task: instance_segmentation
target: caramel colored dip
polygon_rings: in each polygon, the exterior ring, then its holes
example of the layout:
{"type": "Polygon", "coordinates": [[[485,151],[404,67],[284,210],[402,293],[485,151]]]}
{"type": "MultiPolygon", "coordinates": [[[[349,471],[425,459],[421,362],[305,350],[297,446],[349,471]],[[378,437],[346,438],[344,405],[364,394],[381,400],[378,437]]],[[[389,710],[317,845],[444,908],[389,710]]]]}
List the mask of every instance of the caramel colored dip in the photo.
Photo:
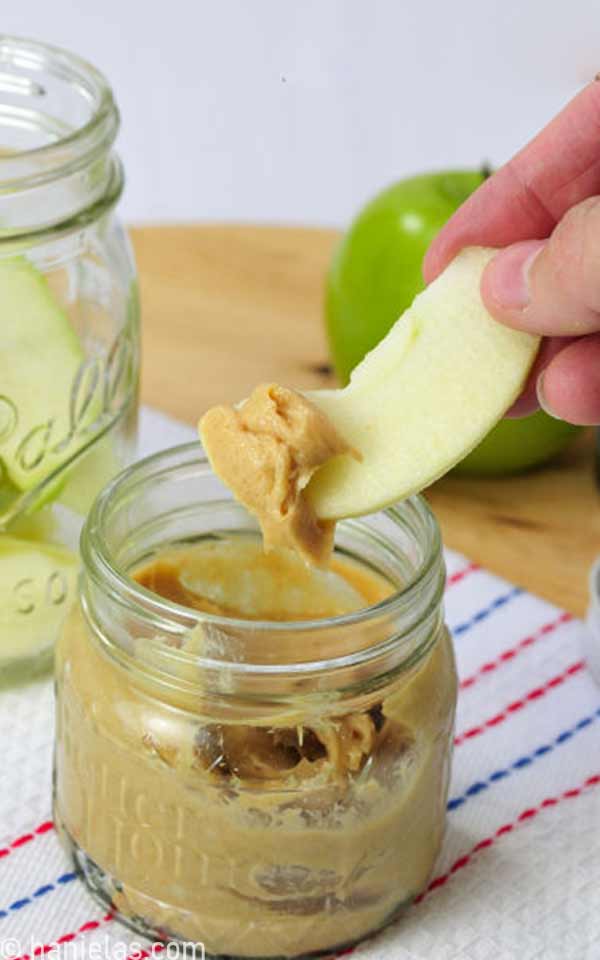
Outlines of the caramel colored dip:
{"type": "Polygon", "coordinates": [[[187,607],[209,613],[248,620],[277,621],[323,619],[348,613],[379,602],[392,592],[392,585],[381,576],[350,560],[332,557],[328,570],[320,570],[306,565],[297,554],[285,549],[265,552],[257,536],[236,533],[225,538],[204,541],[189,548],[176,547],[164,550],[152,562],[135,571],[136,581],[156,594],[187,607]]]}
{"type": "Polygon", "coordinates": [[[334,457],[344,455],[358,456],[338,434],[326,416],[313,404],[299,393],[275,384],[265,384],[257,387],[241,407],[219,406],[210,409],[202,418],[199,425],[202,442],[214,470],[242,504],[260,521],[266,551],[277,545],[295,550],[309,563],[325,567],[332,553],[335,523],[318,519],[304,492],[315,471],[334,457]]]}
{"type": "MultiPolygon", "coordinates": [[[[442,842],[456,686],[453,654],[447,631],[440,629],[422,658],[375,686],[358,683],[355,692],[316,694],[300,685],[283,706],[257,692],[253,699],[236,694],[235,679],[224,678],[226,695],[213,696],[202,686],[202,675],[191,658],[181,684],[162,684],[138,667],[153,666],[151,637],[134,637],[119,663],[91,638],[80,610],[73,613],[57,650],[58,712],[56,823],[84,857],[86,875],[123,916],[164,936],[205,943],[207,954],[245,958],[294,957],[354,942],[395,917],[425,886],[442,842]]],[[[389,594],[391,585],[364,565],[336,556],[329,571],[310,568],[288,550],[264,555],[259,538],[235,537],[166,549],[133,573],[139,584],[180,605],[248,620],[335,616],[376,602],[389,594]]],[[[183,641],[177,653],[205,653],[212,631],[207,627],[183,641]]],[[[346,633],[334,631],[329,653],[343,653],[346,633]]]]}

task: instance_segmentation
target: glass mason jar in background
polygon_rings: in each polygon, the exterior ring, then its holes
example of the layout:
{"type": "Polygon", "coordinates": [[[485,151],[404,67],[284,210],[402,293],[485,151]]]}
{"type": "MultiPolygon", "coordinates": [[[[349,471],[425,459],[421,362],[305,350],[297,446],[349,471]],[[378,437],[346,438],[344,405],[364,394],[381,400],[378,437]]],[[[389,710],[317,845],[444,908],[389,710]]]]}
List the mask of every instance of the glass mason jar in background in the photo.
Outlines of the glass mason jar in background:
{"type": "Polygon", "coordinates": [[[129,468],[103,491],[90,513],[82,535],[83,570],[80,601],[69,615],[57,648],[57,734],[55,760],[55,824],[89,890],[137,930],[153,938],[203,942],[208,955],[245,958],[296,957],[352,944],[395,918],[427,885],[443,836],[457,686],[452,646],[441,613],[445,572],[438,527],[425,501],[417,497],[379,514],[338,524],[335,553],[386,579],[393,592],[373,606],[329,619],[288,622],[241,620],[200,612],[167,600],[142,587],[127,573],[169,548],[257,530],[253,521],[215,477],[195,443],[159,453],[129,468]]]}
{"type": "Polygon", "coordinates": [[[51,662],[52,645],[73,597],[78,566],[77,543],[80,522],[97,492],[133,453],[137,399],[138,361],[138,301],[135,270],[128,241],[114,211],[123,187],[123,170],[112,147],[120,123],[117,108],[105,79],[93,67],[68,52],[36,42],[0,35],[0,320],[3,340],[0,352],[0,682],[41,670],[51,662]]]}

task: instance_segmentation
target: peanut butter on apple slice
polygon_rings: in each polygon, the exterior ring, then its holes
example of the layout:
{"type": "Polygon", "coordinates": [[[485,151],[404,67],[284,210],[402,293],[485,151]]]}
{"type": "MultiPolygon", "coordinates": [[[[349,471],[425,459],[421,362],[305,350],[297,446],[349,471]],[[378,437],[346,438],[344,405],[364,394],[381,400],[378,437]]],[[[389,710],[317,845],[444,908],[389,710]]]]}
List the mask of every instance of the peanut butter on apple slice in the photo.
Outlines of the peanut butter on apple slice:
{"type": "Polygon", "coordinates": [[[208,412],[200,422],[200,433],[213,467],[238,498],[259,519],[267,546],[282,545],[298,550],[307,561],[325,565],[331,552],[336,520],[375,512],[424,489],[468,454],[499,421],[520,393],[537,353],[540,338],[497,323],[486,310],[480,295],[481,274],[496,250],[471,247],[461,252],[439,277],[418,296],[375,349],[354,370],[349,385],[340,390],[316,391],[304,396],[273,384],[259,387],[240,408],[219,407],[208,412]]]}
{"type": "Polygon", "coordinates": [[[333,547],[335,521],[321,521],[303,493],[316,470],[333,459],[343,455],[359,456],[339,434],[322,411],[306,398],[293,390],[273,384],[264,384],[257,387],[241,407],[221,406],[210,409],[202,418],[199,425],[201,438],[212,467],[242,505],[259,520],[266,550],[277,547],[285,547],[296,551],[309,563],[322,567],[327,566],[333,547]]]}

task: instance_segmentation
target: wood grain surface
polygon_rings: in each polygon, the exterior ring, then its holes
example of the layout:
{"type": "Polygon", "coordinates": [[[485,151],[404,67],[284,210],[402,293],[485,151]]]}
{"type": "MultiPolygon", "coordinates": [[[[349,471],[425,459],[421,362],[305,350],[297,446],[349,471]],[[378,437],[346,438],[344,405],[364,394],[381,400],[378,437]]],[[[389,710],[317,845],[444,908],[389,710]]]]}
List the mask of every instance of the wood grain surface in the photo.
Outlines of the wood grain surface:
{"type": "MultiPolygon", "coordinates": [[[[333,385],[322,321],[322,297],[324,274],[338,236],[336,231],[305,228],[207,225],[135,228],[131,230],[141,278],[143,330],[142,400],[192,424],[211,403],[241,399],[259,381],[274,380],[303,389],[333,385]]],[[[447,476],[426,493],[440,521],[446,543],[497,573],[581,616],[587,604],[587,575],[593,559],[600,550],[600,500],[593,481],[592,436],[588,432],[551,466],[520,476],[496,480],[485,480],[447,476]]]]}

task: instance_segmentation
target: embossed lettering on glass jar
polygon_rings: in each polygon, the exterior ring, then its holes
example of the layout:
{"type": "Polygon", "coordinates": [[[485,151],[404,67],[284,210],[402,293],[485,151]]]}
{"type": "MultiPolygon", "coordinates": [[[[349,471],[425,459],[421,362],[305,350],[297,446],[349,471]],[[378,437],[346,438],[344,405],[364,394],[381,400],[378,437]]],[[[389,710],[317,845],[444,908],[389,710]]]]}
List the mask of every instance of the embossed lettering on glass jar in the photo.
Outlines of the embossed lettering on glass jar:
{"type": "Polygon", "coordinates": [[[49,666],[53,643],[74,595],[78,565],[77,540],[81,521],[97,492],[131,458],[134,443],[139,359],[138,302],[135,269],[127,239],[114,211],[123,187],[123,171],[112,146],[120,123],[117,108],[105,79],[94,68],[71,53],[36,42],[0,35],[0,307],[3,337],[0,366],[0,682],[49,666]]]}
{"type": "Polygon", "coordinates": [[[146,590],[130,574],[158,557],[255,534],[255,524],[215,477],[194,444],[163,452],[128,469],[102,493],[91,512],[82,536],[83,572],[80,603],[70,615],[57,648],[57,726],[54,821],[90,891],[136,929],[154,938],[204,942],[208,955],[245,958],[298,957],[351,944],[396,918],[427,884],[443,837],[457,684],[452,647],[442,616],[444,571],[438,527],[423,499],[415,498],[380,514],[339,524],[334,562],[352,564],[389,585],[390,591],[376,604],[326,619],[286,622],[237,619],[193,610],[146,590]]]}

